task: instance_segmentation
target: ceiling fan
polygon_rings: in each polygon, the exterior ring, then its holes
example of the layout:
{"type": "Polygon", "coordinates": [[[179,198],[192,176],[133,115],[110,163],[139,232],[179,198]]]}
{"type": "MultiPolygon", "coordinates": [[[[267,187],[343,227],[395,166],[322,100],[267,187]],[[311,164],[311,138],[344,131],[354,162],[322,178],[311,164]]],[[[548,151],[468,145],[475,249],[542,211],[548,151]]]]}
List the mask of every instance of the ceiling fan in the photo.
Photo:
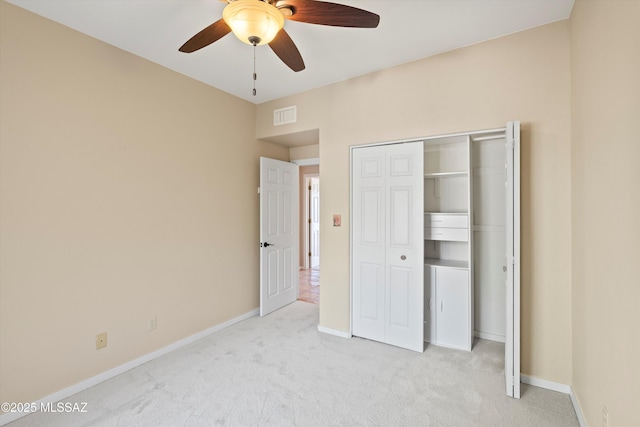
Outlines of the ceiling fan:
{"type": "Polygon", "coordinates": [[[306,69],[300,53],[294,42],[283,28],[285,19],[315,24],[341,27],[364,28],[377,28],[380,19],[379,15],[368,11],[350,6],[315,0],[220,0],[228,3],[223,12],[223,17],[196,34],[179,48],[180,52],[190,53],[205,47],[232,32],[242,41],[253,46],[268,44],[277,56],[290,68],[296,72],[306,69]]]}

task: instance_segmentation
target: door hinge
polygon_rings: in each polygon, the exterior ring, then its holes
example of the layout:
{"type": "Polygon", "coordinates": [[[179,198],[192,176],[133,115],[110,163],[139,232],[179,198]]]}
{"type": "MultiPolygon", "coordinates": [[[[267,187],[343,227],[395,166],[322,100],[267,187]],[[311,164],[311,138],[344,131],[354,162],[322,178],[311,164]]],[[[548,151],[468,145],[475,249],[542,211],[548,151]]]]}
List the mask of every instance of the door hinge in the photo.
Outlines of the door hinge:
{"type": "Polygon", "coordinates": [[[310,253],[309,251],[308,256],[311,257],[312,255],[311,251],[310,253]]]}
{"type": "Polygon", "coordinates": [[[312,188],[310,184],[308,187],[308,190],[311,190],[312,188]]]}
{"type": "Polygon", "coordinates": [[[311,221],[312,222],[310,218],[308,220],[309,225],[310,223],[311,225],[311,221]]]}

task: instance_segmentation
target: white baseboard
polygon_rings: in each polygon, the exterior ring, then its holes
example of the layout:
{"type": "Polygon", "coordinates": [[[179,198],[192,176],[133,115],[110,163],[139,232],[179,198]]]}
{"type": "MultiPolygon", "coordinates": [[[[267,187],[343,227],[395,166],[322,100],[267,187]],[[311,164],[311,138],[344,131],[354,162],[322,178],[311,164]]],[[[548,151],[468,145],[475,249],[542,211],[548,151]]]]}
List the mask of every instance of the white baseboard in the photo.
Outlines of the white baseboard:
{"type": "Polygon", "coordinates": [[[527,375],[521,374],[521,382],[527,384],[566,394],[571,394],[571,387],[568,385],[547,380],[529,376],[527,375]]]}
{"type": "Polygon", "coordinates": [[[320,325],[318,325],[318,331],[324,333],[344,338],[350,338],[353,336],[348,332],[346,332],[333,329],[324,327],[320,325]]]}
{"type": "MultiPolygon", "coordinates": [[[[55,403],[86,389],[105,381],[136,367],[194,342],[205,337],[249,318],[259,315],[259,308],[202,331],[164,347],[92,377],[66,388],[62,389],[34,402],[39,409],[42,404],[55,403]]],[[[25,416],[29,413],[17,413],[12,412],[0,414],[0,427],[25,416]]]]}
{"type": "Polygon", "coordinates": [[[481,339],[484,339],[497,342],[505,343],[505,337],[504,335],[500,335],[488,333],[486,332],[474,331],[474,336],[481,339]]]}
{"type": "Polygon", "coordinates": [[[521,382],[527,384],[563,393],[569,395],[580,426],[582,427],[586,427],[587,425],[584,419],[579,402],[573,391],[573,388],[569,385],[564,384],[542,379],[521,374],[521,382]]]}
{"type": "Polygon", "coordinates": [[[585,420],[577,397],[574,392],[572,387],[571,386],[570,398],[576,414],[580,426],[583,427],[587,427],[587,424],[585,420]]]}

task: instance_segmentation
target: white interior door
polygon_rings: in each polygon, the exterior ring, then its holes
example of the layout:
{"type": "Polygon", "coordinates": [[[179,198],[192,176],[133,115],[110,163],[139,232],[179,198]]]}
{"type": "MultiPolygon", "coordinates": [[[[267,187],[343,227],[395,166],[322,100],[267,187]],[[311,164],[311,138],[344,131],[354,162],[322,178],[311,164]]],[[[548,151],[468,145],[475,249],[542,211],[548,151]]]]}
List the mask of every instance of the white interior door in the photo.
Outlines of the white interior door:
{"type": "Polygon", "coordinates": [[[319,249],[320,237],[320,224],[319,215],[320,193],[320,179],[314,176],[310,181],[310,221],[310,268],[318,269],[320,266],[320,253],[319,249]]]}
{"type": "Polygon", "coordinates": [[[358,148],[352,151],[352,331],[354,335],[387,343],[417,351],[423,352],[423,233],[422,220],[423,210],[422,195],[423,189],[422,142],[358,148]]]}
{"type": "Polygon", "coordinates": [[[506,142],[506,195],[505,199],[506,211],[505,223],[507,271],[506,286],[506,316],[505,359],[505,370],[507,395],[516,398],[520,398],[520,125],[517,121],[507,123],[506,142]]]}
{"type": "Polygon", "coordinates": [[[261,157],[260,162],[260,315],[264,316],[296,300],[298,296],[299,225],[298,166],[294,164],[277,160],[261,157]]]}

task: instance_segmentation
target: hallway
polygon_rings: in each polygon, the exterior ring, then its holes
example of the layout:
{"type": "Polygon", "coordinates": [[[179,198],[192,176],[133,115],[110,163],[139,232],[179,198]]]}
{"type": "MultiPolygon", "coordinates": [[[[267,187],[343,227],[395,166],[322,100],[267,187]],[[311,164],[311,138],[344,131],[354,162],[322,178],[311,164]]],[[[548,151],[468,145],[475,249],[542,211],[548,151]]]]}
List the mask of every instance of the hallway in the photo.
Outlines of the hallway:
{"type": "Polygon", "coordinates": [[[298,300],[299,300],[315,304],[319,304],[320,292],[320,269],[309,269],[305,270],[303,269],[299,271],[299,293],[298,300]]]}

